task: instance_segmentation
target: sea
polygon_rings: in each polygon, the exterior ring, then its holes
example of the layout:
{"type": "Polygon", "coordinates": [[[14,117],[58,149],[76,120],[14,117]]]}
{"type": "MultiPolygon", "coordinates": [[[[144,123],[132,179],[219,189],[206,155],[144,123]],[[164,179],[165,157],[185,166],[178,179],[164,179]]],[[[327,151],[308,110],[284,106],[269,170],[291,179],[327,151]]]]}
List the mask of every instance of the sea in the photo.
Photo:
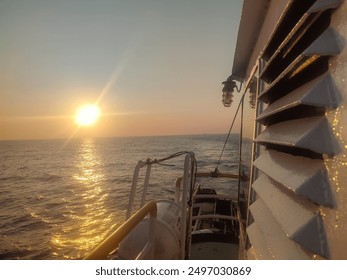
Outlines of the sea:
{"type": "MultiPolygon", "coordinates": [[[[65,140],[46,140],[0,141],[0,259],[30,259],[34,260],[47,259],[82,259],[96,246],[119,226],[125,219],[134,169],[140,160],[160,159],[181,151],[190,151],[194,152],[199,172],[212,172],[216,167],[226,139],[226,135],[194,135],[187,136],[136,137],[112,138],[93,138],[65,140]]],[[[173,198],[176,178],[183,175],[184,155],[167,162],[153,166],[148,192],[155,198],[173,198]]],[[[238,173],[239,136],[232,133],[227,143],[218,170],[223,173],[238,173]]],[[[218,187],[217,192],[237,196],[237,182],[233,179],[211,179],[197,183],[207,187],[218,187]]],[[[249,158],[251,145],[247,140],[243,147],[245,158],[249,158]]],[[[145,170],[142,170],[139,177],[139,187],[143,182],[145,170]]]]}

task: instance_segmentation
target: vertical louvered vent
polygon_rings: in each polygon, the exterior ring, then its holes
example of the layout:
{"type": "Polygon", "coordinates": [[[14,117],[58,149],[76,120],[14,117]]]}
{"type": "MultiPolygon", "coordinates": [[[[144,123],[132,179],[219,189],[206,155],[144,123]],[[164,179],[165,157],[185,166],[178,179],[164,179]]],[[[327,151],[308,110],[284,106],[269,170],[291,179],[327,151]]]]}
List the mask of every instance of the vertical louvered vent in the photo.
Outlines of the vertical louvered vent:
{"type": "Polygon", "coordinates": [[[329,245],[326,241],[325,231],[319,211],[319,207],[334,207],[334,202],[323,158],[332,156],[339,151],[339,146],[333,135],[325,114],[327,110],[333,110],[339,105],[340,97],[329,72],[329,59],[341,51],[337,32],[330,27],[330,20],[333,10],[339,6],[342,1],[335,0],[299,1],[291,1],[265,48],[262,58],[266,63],[259,76],[266,84],[263,91],[259,93],[259,101],[265,104],[266,110],[257,113],[257,121],[265,127],[255,139],[256,143],[266,148],[252,164],[260,171],[257,178],[252,182],[252,188],[254,200],[249,209],[253,218],[247,229],[250,242],[257,257],[268,259],[310,259],[317,255],[329,259],[329,245]]]}

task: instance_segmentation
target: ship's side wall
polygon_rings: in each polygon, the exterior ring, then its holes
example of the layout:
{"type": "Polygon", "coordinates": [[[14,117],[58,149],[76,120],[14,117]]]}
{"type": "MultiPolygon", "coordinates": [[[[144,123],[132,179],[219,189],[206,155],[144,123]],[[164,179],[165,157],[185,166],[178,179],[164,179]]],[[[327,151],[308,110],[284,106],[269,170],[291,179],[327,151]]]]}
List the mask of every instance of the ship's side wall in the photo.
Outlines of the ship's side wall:
{"type": "MultiPolygon", "coordinates": [[[[234,55],[248,54],[243,59],[246,65],[237,64],[238,69],[245,69],[243,79],[248,80],[254,66],[259,65],[256,114],[253,154],[249,192],[249,208],[246,227],[248,241],[245,246],[247,258],[264,259],[347,259],[347,131],[346,127],[347,115],[347,49],[346,45],[347,31],[347,1],[337,0],[277,1],[266,2],[260,32],[255,34],[255,43],[251,46],[242,46],[251,50],[244,50],[234,55]]],[[[243,11],[239,34],[247,31],[247,11],[243,11]]],[[[242,41],[242,36],[239,36],[238,49],[242,41]]]]}
{"type": "Polygon", "coordinates": [[[347,31],[347,1],[344,1],[342,5],[333,13],[332,17],[331,26],[335,28],[339,35],[340,43],[343,48],[341,53],[330,60],[330,71],[340,94],[342,98],[341,104],[337,109],[327,112],[327,117],[333,130],[333,132],[340,145],[341,152],[332,158],[327,158],[325,162],[333,191],[335,202],[335,207],[331,208],[321,208],[322,216],[332,259],[347,259],[347,49],[346,45],[347,31]]]}
{"type": "MultiPolygon", "coordinates": [[[[259,56],[265,47],[267,42],[270,38],[277,24],[280,20],[282,15],[288,4],[289,0],[279,0],[277,1],[270,1],[267,8],[267,12],[263,20],[263,24],[257,27],[261,30],[260,31],[257,40],[254,46],[250,46],[254,49],[251,54],[247,68],[245,77],[249,76],[251,71],[259,56]]],[[[245,22],[245,29],[247,29],[246,24],[245,22]]],[[[243,48],[246,46],[242,46],[239,48],[243,48]]]]}

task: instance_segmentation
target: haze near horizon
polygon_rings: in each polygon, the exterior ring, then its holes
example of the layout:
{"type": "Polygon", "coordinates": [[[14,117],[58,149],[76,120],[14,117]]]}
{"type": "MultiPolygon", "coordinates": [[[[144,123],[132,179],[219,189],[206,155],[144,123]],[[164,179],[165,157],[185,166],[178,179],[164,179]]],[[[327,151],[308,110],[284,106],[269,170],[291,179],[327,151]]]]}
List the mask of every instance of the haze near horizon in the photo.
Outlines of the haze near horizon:
{"type": "Polygon", "coordinates": [[[45,139],[83,137],[106,137],[227,133],[235,108],[223,108],[221,101],[222,82],[230,74],[242,2],[225,0],[207,1],[202,0],[176,1],[141,0],[117,1],[106,0],[98,1],[83,0],[67,1],[32,0],[28,1],[0,1],[0,33],[2,40],[0,51],[0,140],[13,139],[45,139]],[[95,104],[99,109],[97,118],[87,125],[76,124],[76,112],[83,104],[95,104]]]}

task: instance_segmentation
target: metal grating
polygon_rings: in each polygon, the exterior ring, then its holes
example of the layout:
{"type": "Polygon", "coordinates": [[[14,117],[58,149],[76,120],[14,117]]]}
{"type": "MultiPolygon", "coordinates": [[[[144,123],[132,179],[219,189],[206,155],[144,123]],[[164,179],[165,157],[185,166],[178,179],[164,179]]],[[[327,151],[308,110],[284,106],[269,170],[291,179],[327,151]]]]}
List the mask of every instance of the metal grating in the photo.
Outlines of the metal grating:
{"type": "Polygon", "coordinates": [[[329,73],[329,59],[339,54],[343,48],[339,35],[330,25],[331,13],[343,2],[339,0],[313,0],[303,9],[300,1],[290,1],[274,32],[262,53],[264,65],[260,72],[260,78],[263,82],[263,90],[258,95],[258,103],[267,103],[266,109],[261,112],[257,111],[257,122],[265,126],[259,134],[253,138],[256,143],[265,147],[265,149],[256,149],[262,153],[253,161],[253,166],[261,172],[255,172],[254,181],[250,181],[250,212],[251,216],[248,220],[247,231],[250,243],[249,251],[254,253],[258,259],[312,259],[316,254],[324,258],[329,258],[329,249],[319,207],[335,207],[331,188],[323,158],[332,157],[341,150],[325,115],[327,111],[336,109],[342,100],[329,73]],[[284,27],[283,22],[292,28],[284,27]]]}

